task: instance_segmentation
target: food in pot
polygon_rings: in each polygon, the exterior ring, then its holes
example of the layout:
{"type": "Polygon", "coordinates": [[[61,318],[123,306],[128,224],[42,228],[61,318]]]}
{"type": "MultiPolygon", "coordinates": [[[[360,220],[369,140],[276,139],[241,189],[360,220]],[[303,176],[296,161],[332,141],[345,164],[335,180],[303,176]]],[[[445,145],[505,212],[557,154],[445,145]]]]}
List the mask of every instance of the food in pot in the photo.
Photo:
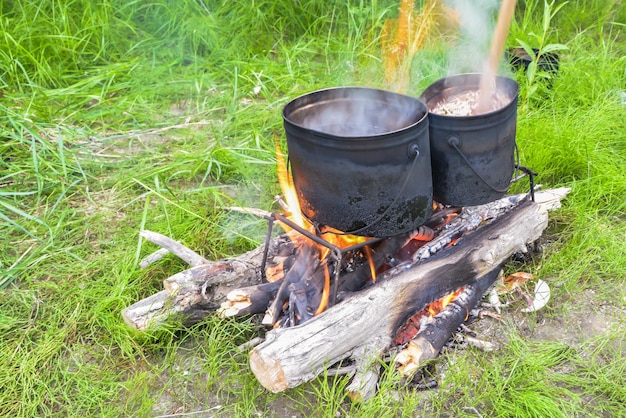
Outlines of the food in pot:
{"type": "MultiPolygon", "coordinates": [[[[470,90],[448,97],[441,101],[436,103],[430,110],[433,113],[441,115],[454,116],[465,116],[476,115],[480,113],[478,110],[480,96],[480,92],[477,90],[470,90]]],[[[501,108],[508,104],[511,100],[509,96],[501,92],[496,92],[493,96],[491,108],[487,112],[491,112],[501,108]]]]}

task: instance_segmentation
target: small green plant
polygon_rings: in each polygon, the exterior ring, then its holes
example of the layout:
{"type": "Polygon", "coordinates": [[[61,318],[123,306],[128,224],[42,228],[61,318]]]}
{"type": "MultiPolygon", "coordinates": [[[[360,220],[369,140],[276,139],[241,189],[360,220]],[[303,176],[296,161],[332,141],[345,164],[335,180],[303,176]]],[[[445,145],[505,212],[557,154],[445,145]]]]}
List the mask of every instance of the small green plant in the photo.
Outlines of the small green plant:
{"type": "Polygon", "coordinates": [[[522,101],[522,106],[525,106],[533,97],[537,96],[540,89],[546,85],[545,81],[550,81],[554,75],[548,71],[542,70],[538,65],[542,57],[554,52],[568,49],[566,45],[558,43],[548,43],[549,36],[551,31],[551,21],[561,8],[565,6],[567,2],[561,3],[555,6],[555,1],[549,2],[544,0],[544,6],[542,24],[541,29],[539,33],[529,32],[527,36],[533,40],[530,42],[526,42],[518,38],[516,40],[523,48],[531,60],[525,73],[525,80],[522,101]],[[534,48],[531,43],[537,46],[534,48]]]}

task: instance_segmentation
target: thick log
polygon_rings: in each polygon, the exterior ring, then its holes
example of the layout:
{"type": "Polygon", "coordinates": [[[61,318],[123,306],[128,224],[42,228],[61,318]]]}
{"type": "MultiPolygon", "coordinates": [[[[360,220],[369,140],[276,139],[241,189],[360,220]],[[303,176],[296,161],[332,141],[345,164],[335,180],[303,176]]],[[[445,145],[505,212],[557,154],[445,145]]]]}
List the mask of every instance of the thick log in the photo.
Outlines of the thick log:
{"type": "Polygon", "coordinates": [[[526,200],[491,223],[476,230],[463,237],[454,245],[410,268],[400,269],[397,274],[329,309],[300,326],[284,329],[277,329],[268,333],[265,342],[250,352],[251,369],[261,384],[270,391],[277,392],[297,386],[314,378],[326,368],[358,351],[375,352],[390,346],[395,331],[411,315],[433,301],[474,281],[503,263],[513,254],[526,249],[526,244],[538,239],[547,225],[547,212],[535,203],[526,200]]]}
{"type": "MultiPolygon", "coordinates": [[[[164,290],[150,296],[122,310],[121,314],[124,320],[129,326],[139,330],[144,330],[163,323],[172,317],[182,318],[185,325],[189,325],[199,322],[209,313],[216,310],[227,300],[226,295],[236,288],[243,288],[257,285],[262,281],[261,274],[261,266],[263,261],[264,247],[260,246],[235,258],[226,259],[196,266],[174,275],[164,280],[164,290]]],[[[287,236],[282,235],[271,240],[268,255],[270,262],[276,259],[283,259],[286,253],[295,251],[292,243],[287,236]]]]}

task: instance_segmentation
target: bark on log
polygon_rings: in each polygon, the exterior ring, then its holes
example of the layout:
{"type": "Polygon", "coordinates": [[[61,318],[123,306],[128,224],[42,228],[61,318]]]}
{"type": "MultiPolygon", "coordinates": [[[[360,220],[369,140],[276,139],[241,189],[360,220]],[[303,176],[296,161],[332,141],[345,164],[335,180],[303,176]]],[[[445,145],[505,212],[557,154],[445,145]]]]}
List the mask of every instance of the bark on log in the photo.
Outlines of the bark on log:
{"type": "MultiPolygon", "coordinates": [[[[261,283],[261,268],[264,250],[261,246],[235,258],[222,260],[190,268],[174,275],[164,280],[164,290],[150,296],[122,310],[122,316],[126,324],[138,330],[144,330],[167,321],[171,317],[183,317],[183,324],[189,325],[199,322],[210,312],[217,310],[226,299],[226,295],[234,288],[244,288],[261,283]]],[[[270,260],[283,257],[286,252],[294,251],[293,245],[286,235],[282,235],[271,240],[268,255],[270,260]]]]}
{"type": "Polygon", "coordinates": [[[447,249],[409,269],[399,271],[397,275],[355,295],[342,303],[334,306],[301,326],[274,330],[267,334],[265,342],[250,352],[250,363],[252,371],[263,386],[274,393],[297,386],[314,378],[326,368],[340,360],[350,357],[357,351],[375,352],[390,345],[395,331],[412,314],[435,300],[472,282],[500,265],[516,252],[525,250],[527,244],[538,239],[547,225],[548,213],[535,203],[529,201],[521,204],[488,225],[482,227],[459,240],[456,245],[447,249]]]}

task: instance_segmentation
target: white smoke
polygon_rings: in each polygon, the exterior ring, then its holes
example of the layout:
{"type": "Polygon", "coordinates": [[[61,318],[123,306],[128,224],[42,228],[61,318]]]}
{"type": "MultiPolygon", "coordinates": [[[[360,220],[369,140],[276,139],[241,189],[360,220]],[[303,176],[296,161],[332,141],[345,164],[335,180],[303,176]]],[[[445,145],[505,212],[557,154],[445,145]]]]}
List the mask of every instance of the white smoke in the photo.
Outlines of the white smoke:
{"type": "Polygon", "coordinates": [[[294,109],[288,117],[291,121],[306,128],[341,137],[353,137],[376,136],[400,130],[417,123],[426,113],[426,108],[419,108],[419,103],[415,98],[399,95],[392,92],[374,89],[354,87],[331,89],[314,103],[294,109]]]}
{"type": "Polygon", "coordinates": [[[483,72],[489,55],[489,50],[499,4],[499,0],[446,0],[446,3],[452,7],[458,12],[460,21],[460,35],[458,45],[449,51],[448,58],[448,75],[472,72],[483,72]]]}

